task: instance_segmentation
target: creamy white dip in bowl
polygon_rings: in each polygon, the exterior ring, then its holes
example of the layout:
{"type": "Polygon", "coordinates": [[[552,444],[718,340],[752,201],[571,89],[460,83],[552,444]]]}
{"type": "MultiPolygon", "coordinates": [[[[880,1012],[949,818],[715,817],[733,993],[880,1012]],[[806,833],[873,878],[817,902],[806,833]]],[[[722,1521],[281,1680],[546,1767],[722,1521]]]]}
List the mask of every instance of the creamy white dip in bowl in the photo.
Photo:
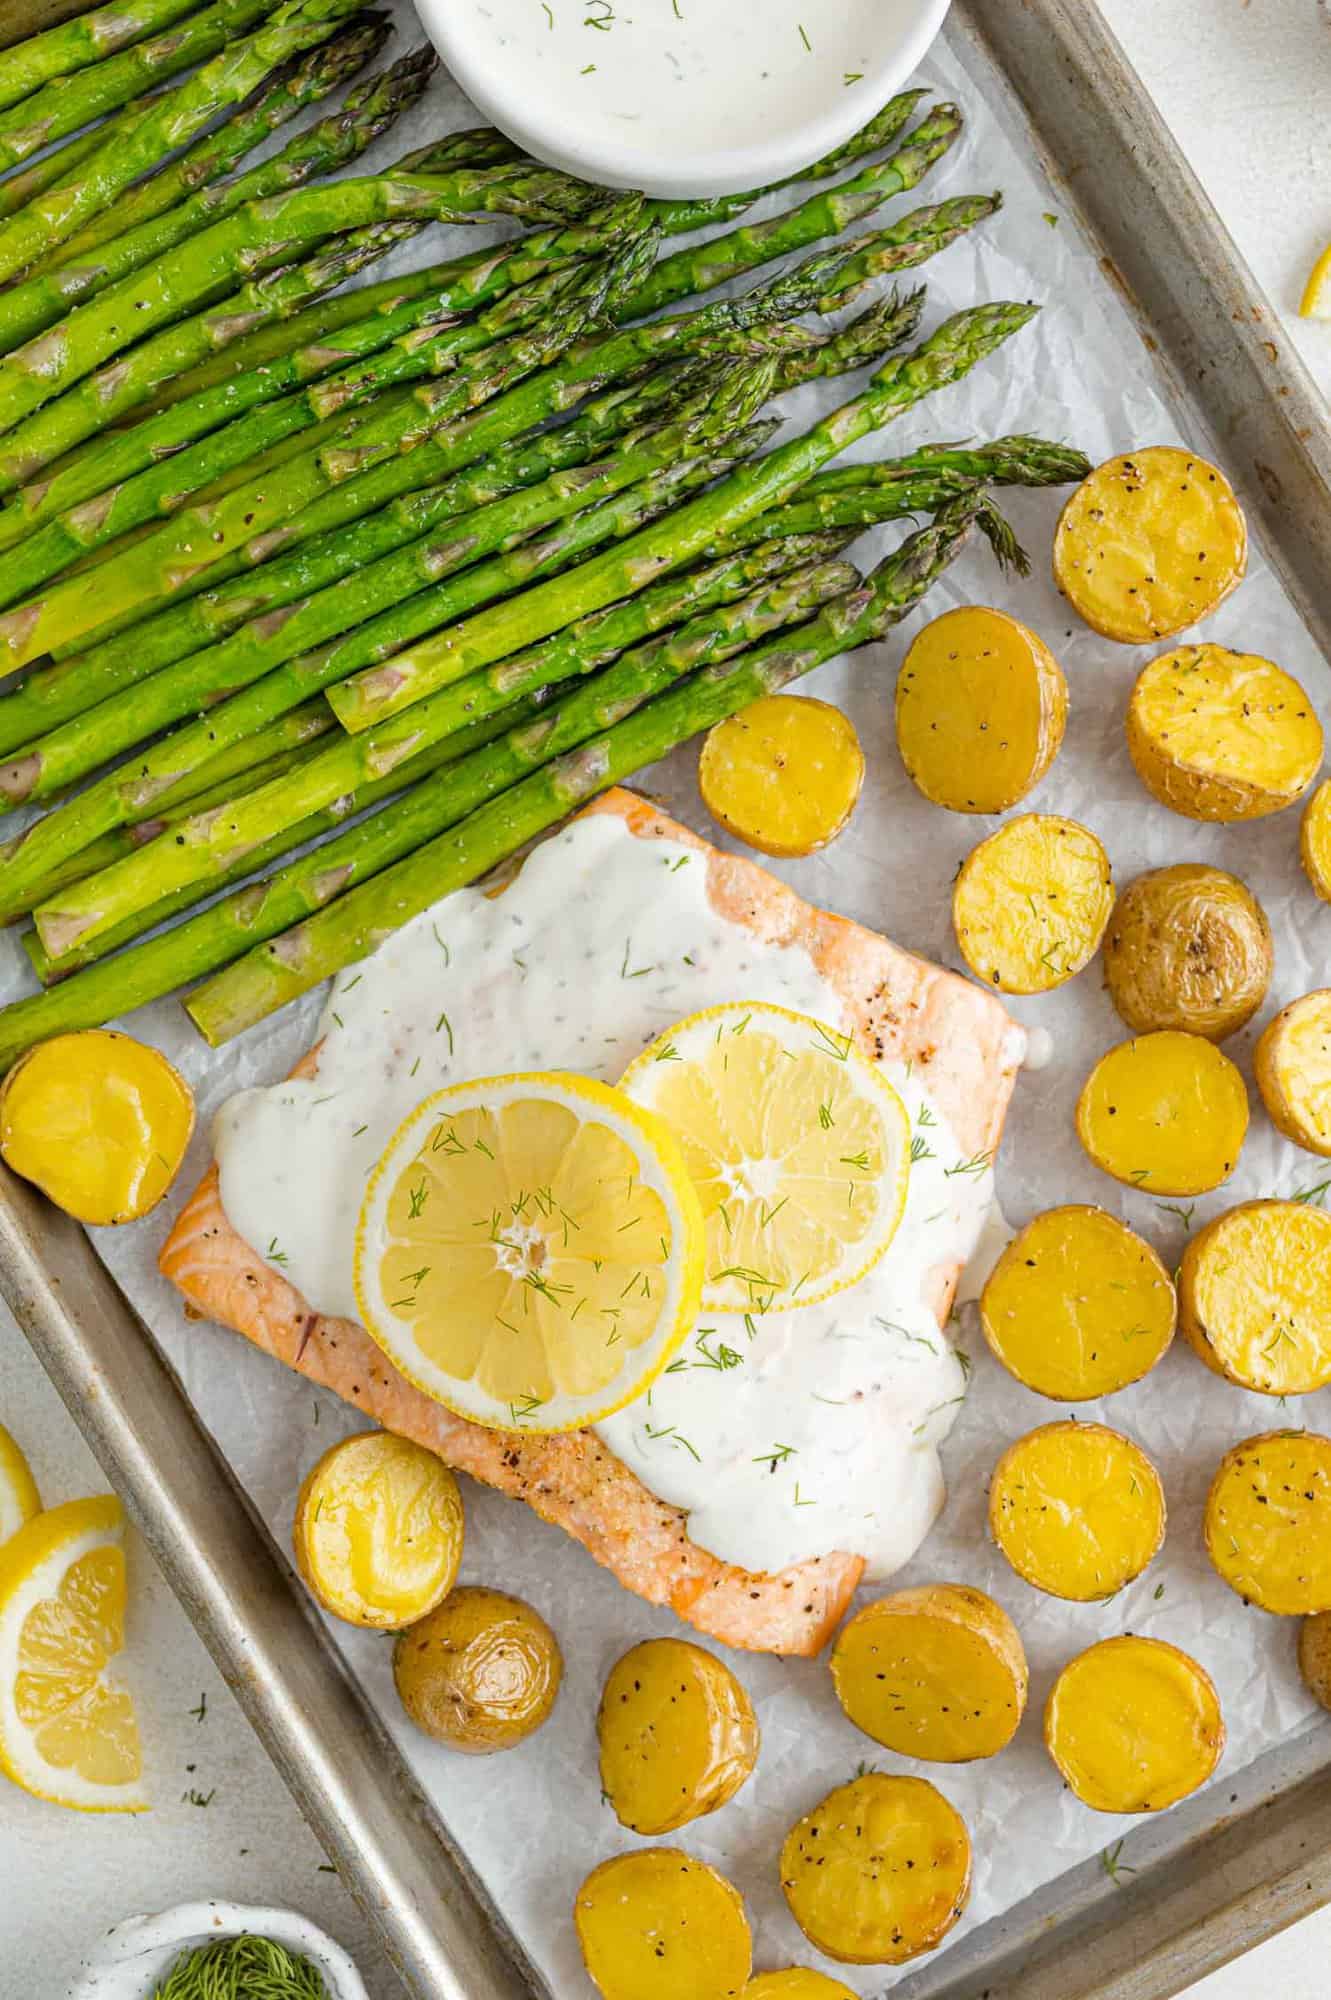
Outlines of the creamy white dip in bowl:
{"type": "Polygon", "coordinates": [[[482,112],[520,146],[552,165],[602,185],[644,189],[651,195],[695,198],[740,192],[791,176],[846,142],[908,80],[942,26],[951,0],[415,0],[423,25],[446,65],[482,112]]]}

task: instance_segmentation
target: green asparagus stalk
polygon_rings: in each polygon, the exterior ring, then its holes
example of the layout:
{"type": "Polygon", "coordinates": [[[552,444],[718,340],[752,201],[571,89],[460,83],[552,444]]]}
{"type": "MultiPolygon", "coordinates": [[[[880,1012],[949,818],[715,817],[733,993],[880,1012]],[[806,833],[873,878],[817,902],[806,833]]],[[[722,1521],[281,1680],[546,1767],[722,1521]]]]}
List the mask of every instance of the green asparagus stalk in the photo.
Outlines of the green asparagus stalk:
{"type": "Polygon", "coordinates": [[[873,212],[890,198],[913,189],[955,142],[962,129],[962,116],[954,105],[937,107],[885,162],[869,168],[851,180],[816,195],[794,209],[767,222],[746,226],[661,261],[626,305],[629,316],[651,313],[685,296],[705,292],[772,259],[805,248],[826,237],[837,236],[853,222],[873,212]]]}
{"type": "Polygon", "coordinates": [[[197,0],[120,0],[31,36],[0,53],[0,110],[6,110],[52,80],[101,62],[167,27],[199,5],[197,0]]]}
{"type": "Polygon", "coordinates": [[[182,23],[68,77],[53,80],[0,115],[0,172],[20,163],[60,139],[112,111],[156,85],[214,56],[271,10],[272,0],[217,0],[215,4],[196,13],[182,23]]]}
{"type": "Polygon", "coordinates": [[[842,490],[884,487],[891,489],[900,478],[928,472],[950,473],[990,485],[1056,486],[1082,481],[1091,469],[1091,462],[1076,448],[1028,434],[1012,434],[979,446],[948,444],[925,445],[905,458],[892,461],[868,461],[830,468],[820,473],[801,490],[800,500],[842,490]]]}
{"type": "Polygon", "coordinates": [[[21,170],[13,172],[0,183],[0,218],[7,218],[42,193],[77,173],[117,126],[127,127],[131,120],[143,115],[144,106],[134,104],[126,107],[98,126],[66,141],[64,145],[43,155],[21,170]]]}
{"type": "MultiPolygon", "coordinates": [[[[871,643],[912,610],[963,547],[974,513],[969,501],[911,538],[877,570],[862,589],[832,602],[810,624],[786,633],[724,665],[712,665],[625,715],[620,705],[606,705],[601,733],[584,737],[579,745],[538,768],[382,873],[269,939],[197,988],[185,1004],[195,1024],[213,1047],[227,1041],[345,966],[377,949],[392,933],[452,892],[477,880],[561,819],[695,735],[765,696],[779,692],[832,657],[871,643]]],[[[0,1062],[11,1059],[32,1041],[81,1020],[88,1006],[125,1006],[136,991],[133,974],[121,973],[121,991],[90,990],[95,968],[82,995],[76,996],[77,979],[49,994],[0,1015],[0,1062]],[[72,1019],[43,1023],[41,1010],[51,999],[62,1000],[72,1019]]],[[[155,965],[140,968],[139,994],[195,975],[196,933],[174,952],[164,949],[155,965]],[[172,974],[183,956],[189,969],[172,974]]],[[[573,703],[596,697],[596,683],[572,696],[573,703]]],[[[529,727],[530,739],[549,724],[544,719],[529,727]]],[[[118,963],[132,967],[136,952],[118,963]]]]}
{"type": "Polygon", "coordinates": [[[677,511],[668,521],[582,566],[573,578],[563,578],[405,652],[383,666],[365,670],[328,692],[339,721],[353,734],[371,729],[467,672],[534,642],[693,558],[720,537],[778,505],[848,446],[877,430],[933,392],[960,379],[1035,316],[1035,306],[1003,303],[973,309],[953,316],[914,352],[882,369],[863,394],[757,464],[743,466],[713,492],[677,511]]]}
{"type": "Polygon", "coordinates": [[[252,552],[259,571],[239,561],[232,577],[85,653],[31,673],[10,695],[0,695],[0,754],[32,745],[33,739],[170,664],[219,641],[252,618],[270,614],[364,568],[419,535],[431,523],[425,492],[431,491],[440,522],[596,457],[613,439],[665,413],[688,391],[684,370],[663,369],[627,389],[616,389],[586,405],[574,423],[505,445],[487,460],[447,477],[447,446],[424,445],[417,457],[423,477],[415,498],[407,502],[403,482],[410,459],[390,460],[361,479],[335,489],[301,521],[310,536],[282,558],[266,545],[252,552]],[[354,506],[355,520],[340,511],[354,506]]]}
{"type": "Polygon", "coordinates": [[[127,138],[114,134],[90,159],[81,178],[67,187],[51,189],[0,226],[0,280],[5,280],[49,254],[93,216],[103,213],[129,184],[160,166],[174,149],[191,141],[214,116],[245,99],[291,56],[331,36],[336,21],[360,5],[360,0],[286,0],[264,28],[214,57],[193,76],[160,98],[127,138]]]}

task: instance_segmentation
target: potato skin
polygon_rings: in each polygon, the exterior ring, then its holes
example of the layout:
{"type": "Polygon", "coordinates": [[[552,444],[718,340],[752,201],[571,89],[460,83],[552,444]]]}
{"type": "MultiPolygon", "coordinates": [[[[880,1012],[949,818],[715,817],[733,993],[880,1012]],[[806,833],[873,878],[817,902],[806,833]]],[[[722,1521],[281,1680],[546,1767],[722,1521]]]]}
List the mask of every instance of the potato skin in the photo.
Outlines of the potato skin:
{"type": "Polygon", "coordinates": [[[1206,1502],[1204,1522],[1205,1547],[1218,1574],[1246,1602],[1277,1615],[1292,1616],[1331,1610],[1331,1438],[1304,1431],[1273,1431],[1249,1438],[1228,1452],[1217,1470],[1206,1502]]]}
{"type": "Polygon", "coordinates": [[[1298,1645],[1298,1663],[1302,1679],[1315,1700],[1324,1708],[1331,1710],[1331,1612],[1322,1612],[1305,1617],[1302,1622],[1298,1645]]]}
{"type": "Polygon", "coordinates": [[[1331,989],[1321,989],[1292,1001],[1273,1018],[1259,1039],[1254,1055],[1255,1078],[1267,1113],[1280,1132],[1305,1149],[1324,1157],[1331,1156],[1331,989]]]}
{"type": "Polygon", "coordinates": [[[1151,1195],[1188,1197],[1211,1191],[1228,1179],[1236,1167],[1248,1127],[1250,1109],[1242,1075],[1228,1057],[1202,1036],[1160,1029],[1112,1047],[1093,1068],[1079,1098],[1074,1119],[1079,1138],[1091,1161],[1112,1177],[1151,1195]]]}
{"type": "Polygon", "coordinates": [[[906,772],[923,796],[947,809],[967,813],[1002,812],[1023,799],[1048,773],[1064,738],[1069,701],[1065,674],[1042,638],[1005,613],[983,606],[965,606],[941,615],[916,635],[904,659],[897,683],[895,713],[897,743],[906,772]]]}
{"type": "Polygon", "coordinates": [[[989,1527],[994,1540],[1019,1576],[1035,1588],[1067,1601],[1090,1602],[1109,1598],[1146,1569],[1164,1543],[1167,1504],[1159,1474],[1141,1449],[1122,1434],[1095,1423],[1059,1422],[1040,1427],[1014,1442],[997,1462],[989,1487],[989,1527]]]}
{"type": "Polygon", "coordinates": [[[393,1666],[396,1689],[410,1718],[423,1732],[453,1748],[473,1754],[490,1754],[513,1748],[541,1727],[553,1708],[562,1677],[562,1656],[552,1631],[535,1610],[521,1600],[493,1590],[467,1586],[453,1591],[430,1615],[401,1633],[395,1645],[393,1666]]]}
{"type": "Polygon", "coordinates": [[[1331,1302],[1322,1275],[1331,1265],[1331,1216],[1310,1203],[1261,1200],[1238,1205],[1215,1218],[1189,1240],[1179,1268],[1180,1334],[1212,1371],[1242,1388],[1274,1396],[1309,1393],[1331,1382],[1331,1302]]]}
{"type": "Polygon", "coordinates": [[[830,1665],[838,1698],[849,1719],[875,1741],[901,1754],[937,1762],[965,1762],[994,1755],[1010,1742],[1024,1714],[1028,1690],[1028,1666],[1018,1630],[1002,1607],[980,1590],[961,1585],[937,1584],[904,1590],[865,1606],[840,1630],[830,1665]],[[967,1689],[964,1707],[955,1700],[958,1686],[967,1689]]]}
{"type": "Polygon", "coordinates": [[[1138,776],[1156,800],[1183,816],[1204,822],[1235,823],[1268,816],[1292,805],[1311,785],[1323,758],[1323,734],[1314,709],[1302,685],[1271,661],[1213,645],[1181,646],[1149,663],[1134,685],[1126,716],[1127,747],[1138,776]]]}
{"type": "Polygon", "coordinates": [[[834,1790],[792,1829],[781,1850],[780,1879],[791,1913],[812,1944],[830,1958],[849,1964],[903,1964],[935,1948],[958,1921],[970,1894],[971,1846],[965,1823],[952,1805],[925,1779],[869,1773],[834,1790]]]}
{"type": "Polygon", "coordinates": [[[1236,876],[1203,864],[1185,863],[1146,872],[1122,890],[1103,941],[1106,983],[1115,1008],[1127,1026],[1136,1033],[1171,1029],[1199,1034],[1217,1042],[1240,1029],[1257,1012],[1265,998],[1275,963],[1270,924],[1254,896],[1236,876]]]}
{"type": "Polygon", "coordinates": [[[751,1935],[741,1899],[732,1884],[705,1863],[676,1848],[655,1847],[615,1856],[599,1865],[584,1881],[575,1898],[574,1919],[586,1970],[604,2000],[737,2000],[748,1982],[752,1964],[751,1935]]]}
{"type": "Polygon", "coordinates": [[[688,1640],[660,1639],[639,1643],[619,1659],[607,1679],[597,1715],[602,1789],[621,1823],[638,1834],[659,1837],[726,1805],[752,1774],[759,1750],[759,1728],[746,1691],[724,1661],[688,1640]]]}
{"type": "Polygon", "coordinates": [[[1212,1775],[1224,1750],[1225,1730],[1218,1696],[1207,1672],[1189,1655],[1164,1641],[1126,1635],[1094,1644],[1068,1662],[1053,1685],[1045,1710],[1044,1737],[1050,1756],[1075,1795],[1094,1809],[1109,1813],[1160,1811],[1192,1793],[1212,1775]]]}

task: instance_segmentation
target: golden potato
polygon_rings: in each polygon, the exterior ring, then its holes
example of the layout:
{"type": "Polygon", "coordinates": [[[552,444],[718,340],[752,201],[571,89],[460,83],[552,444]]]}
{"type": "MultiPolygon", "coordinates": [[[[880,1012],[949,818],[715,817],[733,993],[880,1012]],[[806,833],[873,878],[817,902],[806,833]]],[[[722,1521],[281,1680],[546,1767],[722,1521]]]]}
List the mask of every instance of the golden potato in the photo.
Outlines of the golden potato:
{"type": "Polygon", "coordinates": [[[1242,1027],[1260,1009],[1271,980],[1275,956],[1269,923],[1260,905],[1237,876],[1203,864],[1185,863],[1146,872],[1126,887],[1113,910],[1103,945],[1106,982],[1113,1004],[1126,1025],[1136,1033],[1164,1030],[1190,1031],[1218,1042],[1242,1027]]]}
{"type": "Polygon", "coordinates": [[[752,1950],[750,1930],[738,1892],[717,1871],[678,1849],[658,1847],[607,1859],[586,1878],[575,1898],[574,1919],[587,1973],[605,2000],[731,2000],[743,1993],[751,1971],[752,1950]]]}
{"type": "Polygon", "coordinates": [[[1263,1200],[1242,1204],[1214,1219],[1188,1241],[1179,1270],[1180,1332],[1212,1370],[1245,1389],[1276,1396],[1308,1393],[1331,1383],[1331,1293],[1325,1276],[1331,1268],[1331,1216],[1309,1203],[1263,1200]]]}
{"type": "Polygon", "coordinates": [[[1065,505],[1054,539],[1054,582],[1092,629],[1126,644],[1141,644],[1175,633],[1211,613],[1236,586],[1246,570],[1247,536],[1244,516],[1230,484],[1214,465],[1180,448],[1156,446],[1111,459],[1090,474],[1065,505]]]}
{"type": "Polygon", "coordinates": [[[744,1989],[743,2000],[856,2000],[856,1996],[841,1982],[823,1973],[806,1968],[790,1968],[755,1976],[744,1989]]]}
{"type": "Polygon", "coordinates": [[[976,976],[1001,991],[1017,994],[1043,993],[1064,984],[1086,965],[1099,946],[1115,901],[1109,860],[1098,838],[1079,823],[1051,815],[1027,814],[1007,822],[974,849],[960,869],[953,891],[953,923],[961,953],[976,976]]]}
{"type": "Polygon", "coordinates": [[[1143,785],[1163,804],[1189,819],[1230,823],[1261,818],[1294,804],[1313,781],[1323,757],[1323,733],[1315,711],[1301,684],[1267,659],[1209,644],[1177,648],[1151,662],[1139,676],[1130,698],[1126,724],[1128,750],[1143,785]]]}
{"type": "Polygon", "coordinates": [[[352,1624],[381,1629],[399,1629],[425,1616],[446,1597],[456,1581],[462,1555],[464,1527],[461,1495],[453,1472],[432,1452],[408,1439],[382,1430],[352,1435],[331,1447],[309,1471],[298,1494],[293,1531],[294,1556],[304,1581],[324,1609],[352,1624]]]}
{"type": "Polygon", "coordinates": [[[853,1964],[902,1964],[935,1948],[958,1920],[970,1895],[971,1843],[962,1817],[931,1783],[917,1778],[870,1773],[835,1789],[791,1830],[781,1850],[780,1882],[795,1921],[814,1946],[832,1959],[853,1964]]]}
{"type": "Polygon", "coordinates": [[[971,813],[1000,813],[1024,798],[1047,773],[1062,743],[1068,710],[1068,688],[1062,670],[1041,638],[1007,614],[985,607],[967,606],[943,614],[924,628],[910,645],[898,677],[895,716],[898,747],[908,776],[928,800],[953,810],[971,813]]]}
{"type": "Polygon", "coordinates": [[[860,796],[866,763],[853,722],[835,707],[811,697],[781,694],[762,698],[709,730],[700,756],[699,785],[706,808],[725,829],[761,852],[780,857],[804,856],[825,847],[844,829],[860,796]]]}
{"type": "Polygon", "coordinates": [[[1159,1475],[1146,1454],[1124,1435],[1095,1423],[1061,1422],[1040,1427],[1015,1442],[1001,1457],[991,1480],[988,1511],[991,1535],[1016,1572],[1036,1588],[1056,1597],[1082,1602],[1108,1598],[1141,1573],[1160,1550],[1166,1529],[1165,1494],[1159,1475]]]}
{"type": "Polygon", "coordinates": [[[1321,989],[1292,1001],[1273,1018],[1258,1041],[1254,1056],[1255,1077],[1266,1111],[1278,1130],[1304,1148],[1323,1156],[1331,1156],[1331,989],[1321,989]]]}
{"type": "Polygon", "coordinates": [[[601,1787],[621,1823],[639,1834],[655,1836],[676,1830],[728,1803],[752,1773],[759,1750],[759,1730],[747,1693],[725,1662],[688,1640],[660,1639],[639,1643],[621,1657],[606,1680],[598,1716],[601,1787]]]}
{"type": "Polygon", "coordinates": [[[1193,1196],[1219,1187],[1234,1171],[1248,1126],[1248,1099],[1242,1076],[1231,1060],[1202,1036],[1161,1030],[1116,1045],[1093,1067],[1076,1108],[1076,1128],[1084,1149],[1099,1168],[1124,1184],[1159,1196],[1193,1196]]]}
{"type": "Polygon", "coordinates": [[[1331,902],[1331,779],[1319,784],[1309,797],[1302,816],[1300,849],[1303,868],[1314,891],[1321,900],[1331,902]]]}
{"type": "Polygon", "coordinates": [[[1065,1404],[1090,1401],[1124,1388],[1150,1371],[1168,1349],[1175,1331],[1177,1305],[1173,1283],[1154,1249],[1104,1209],[1070,1204],[1038,1215],[1003,1251],[983,1289],[980,1302],[981,1325],[990,1348],[1012,1376],[1040,1394],[1065,1404]]]}
{"type": "Polygon", "coordinates": [[[1086,1804],[1107,1814],[1160,1811],[1191,1794],[1211,1777],[1224,1750],[1225,1730],[1218,1696],[1210,1677],[1195,1659],[1165,1641],[1124,1635],[1094,1644],[1068,1663],[1057,1678],[1047,1702],[1044,1723],[1045,1746],[1072,1792],[1086,1804]]]}
{"type": "Polygon", "coordinates": [[[830,1663],[838,1698],[850,1721],[875,1741],[900,1754],[929,1761],[960,1762],[993,1756],[1010,1741],[1024,1714],[1028,1688],[1027,1662],[1020,1637],[1008,1614],[984,1592],[960,1585],[940,1584],[904,1590],[866,1605],[840,1630],[830,1663]]]}
{"type": "Polygon", "coordinates": [[[460,1751],[488,1755],[517,1746],[545,1723],[558,1695],[563,1669],[561,1650],[548,1625],[531,1606],[502,1592],[478,1587],[457,1588],[427,1617],[400,1634],[395,1646],[393,1669],[398,1694],[410,1719],[426,1734],[460,1751]]]}
{"type": "Polygon", "coordinates": [[[1275,1431],[1249,1438],[1232,1449],[1221,1462],[1207,1498],[1204,1529],[1207,1551],[1217,1572],[1244,1601],[1274,1614],[1293,1615],[1331,1611],[1331,1439],[1311,1432],[1275,1431]]]}
{"type": "Polygon", "coordinates": [[[1322,1707],[1331,1710],[1331,1611],[1306,1616],[1302,1622],[1298,1645],[1298,1658],[1300,1673],[1309,1691],[1322,1707]]]}
{"type": "Polygon", "coordinates": [[[146,1216],[168,1190],[182,1162],[194,1128],[194,1103],[187,1083],[159,1051],[113,1030],[92,1029],[61,1035],[35,1046],[14,1065],[0,1087],[0,1155],[14,1172],[37,1185],[57,1205],[83,1223],[94,1226],[126,1223],[146,1216]]]}

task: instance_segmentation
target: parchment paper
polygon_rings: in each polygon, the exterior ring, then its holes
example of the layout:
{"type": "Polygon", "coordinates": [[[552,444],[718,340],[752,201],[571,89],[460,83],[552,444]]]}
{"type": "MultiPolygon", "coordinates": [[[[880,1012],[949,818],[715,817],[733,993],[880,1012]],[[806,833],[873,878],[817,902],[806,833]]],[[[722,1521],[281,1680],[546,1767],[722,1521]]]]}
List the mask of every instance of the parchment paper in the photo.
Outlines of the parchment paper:
{"type": "MultiPolygon", "coordinates": [[[[1015,1616],[1032,1662],[1030,1711],[1014,1745],[994,1761],[968,1767],[910,1766],[858,1735],[838,1710],[825,1662],[732,1661],[757,1703],[764,1744],[757,1774],[732,1804],[679,1837],[741,1886],[755,1926],[757,1967],[819,1962],[788,1916],[777,1885],[777,1850],[790,1823],[862,1762],[929,1776],[964,1813],[975,1845],[974,1895],[957,1936],[1118,1839],[1129,1823],[1092,1814],[1064,1791],[1040,1744],[1040,1712],[1054,1672],[1087,1643],[1127,1629],[1174,1640],[1200,1656],[1220,1687],[1230,1737],[1218,1784],[1281,1736],[1306,1728],[1314,1712],[1294,1669],[1295,1625],[1246,1608],[1211,1572],[1200,1545],[1200,1510],[1213,1469],[1231,1443],[1271,1425],[1331,1429],[1331,1391],[1284,1408],[1215,1381],[1180,1344],[1143,1384],[1077,1414],[1110,1422],[1140,1440],[1164,1474],[1171,1519],[1165,1550],[1142,1578],[1105,1606],[1072,1606],[1042,1596],[1016,1578],[986,1540],[985,1484],[1000,1450],[1030,1427],[1068,1413],[1007,1379],[964,1313],[959,1341],[975,1364],[970,1395],[944,1455],[951,1498],[940,1525],[899,1583],[959,1579],[989,1589],[1015,1616]]],[[[892,691],[904,644],[919,623],[957,602],[994,601],[1034,625],[1066,666],[1073,696],[1067,742],[1031,805],[1081,818],[1105,839],[1120,884],[1148,866],[1199,858],[1237,870],[1263,901],[1277,934],[1277,973],[1263,1017],[1226,1047],[1246,1067],[1256,1032],[1281,1003],[1327,981],[1331,912],[1315,901],[1298,868],[1296,812],[1230,830],[1185,822],[1147,799],[1126,758],[1121,721],[1129,688],[1148,652],[1118,647],[1081,626],[1046,580],[1058,495],[1010,493],[1003,499],[1037,563],[1030,582],[1003,581],[978,545],[900,634],[809,683],[854,716],[869,758],[865,795],[850,829],[826,855],[776,868],[806,894],[947,965],[959,966],[948,914],[954,869],[992,825],[929,807],[904,778],[892,737],[892,691]]],[[[336,1641],[561,2000],[589,1996],[569,1918],[574,1889],[596,1861],[635,1844],[600,1801],[593,1722],[601,1682],[612,1661],[635,1639],[680,1628],[620,1590],[582,1551],[519,1506],[468,1486],[465,1574],[528,1596],[552,1622],[564,1645],[568,1680],[551,1724],[503,1760],[466,1760],[428,1742],[405,1724],[391,1685],[391,1640],[335,1626],[336,1641]]],[[[1153,442],[1209,443],[1172,416],[1140,334],[1018,134],[973,95],[959,62],[942,46],[921,79],[965,104],[970,134],[913,201],[1001,187],[1002,216],[925,268],[929,323],[980,299],[1036,297],[1047,305],[1041,320],[970,377],[858,450],[884,457],[928,441],[1031,431],[1075,441],[1094,459],[1153,442]]],[[[102,1255],[152,1327],[281,1544],[288,1545],[294,1493],[314,1457],[361,1420],[227,1333],[187,1322],[154,1265],[173,1205],[139,1227],[98,1236],[102,1255]]],[[[1099,1202],[1122,1214],[1174,1259],[1186,1236],[1180,1215],[1099,1175],[1073,1138],[1072,1105],[1091,1062],[1124,1033],[1092,968],[1056,995],[1013,1003],[1014,1014],[1053,1033],[1052,1063],[1021,1081],[1000,1161],[999,1193],[1014,1222],[1058,1201],[1099,1202]]],[[[205,1166],[209,1115],[233,1088],[279,1076],[311,1038],[318,995],[216,1055],[205,1051],[175,1003],[158,1004],[129,1023],[180,1063],[199,1095],[200,1125],[182,1192],[205,1166]]],[[[1326,720],[1331,705],[1324,665],[1258,548],[1246,583],[1206,626],[1205,637],[1271,655],[1303,681],[1326,720]]],[[[1198,1223],[1243,1197],[1305,1189],[1325,1178],[1318,1162],[1277,1137],[1257,1107],[1240,1169],[1226,1189],[1197,1205],[1198,1223]]],[[[471,121],[470,109],[444,78],[375,159],[471,121]]],[[[695,750],[685,749],[641,780],[687,822],[717,839],[695,791],[695,750]]],[[[800,426],[848,393],[835,384],[790,399],[800,426]]],[[[855,1992],[880,1995],[900,1976],[887,1969],[838,1969],[855,1992]]],[[[25,961],[10,938],[1,943],[4,993],[29,989],[25,961]]],[[[447,253],[436,231],[405,253],[412,264],[447,253]]],[[[881,535],[859,551],[873,557],[896,536],[881,535]]],[[[405,0],[393,10],[415,32],[405,0]]]]}

